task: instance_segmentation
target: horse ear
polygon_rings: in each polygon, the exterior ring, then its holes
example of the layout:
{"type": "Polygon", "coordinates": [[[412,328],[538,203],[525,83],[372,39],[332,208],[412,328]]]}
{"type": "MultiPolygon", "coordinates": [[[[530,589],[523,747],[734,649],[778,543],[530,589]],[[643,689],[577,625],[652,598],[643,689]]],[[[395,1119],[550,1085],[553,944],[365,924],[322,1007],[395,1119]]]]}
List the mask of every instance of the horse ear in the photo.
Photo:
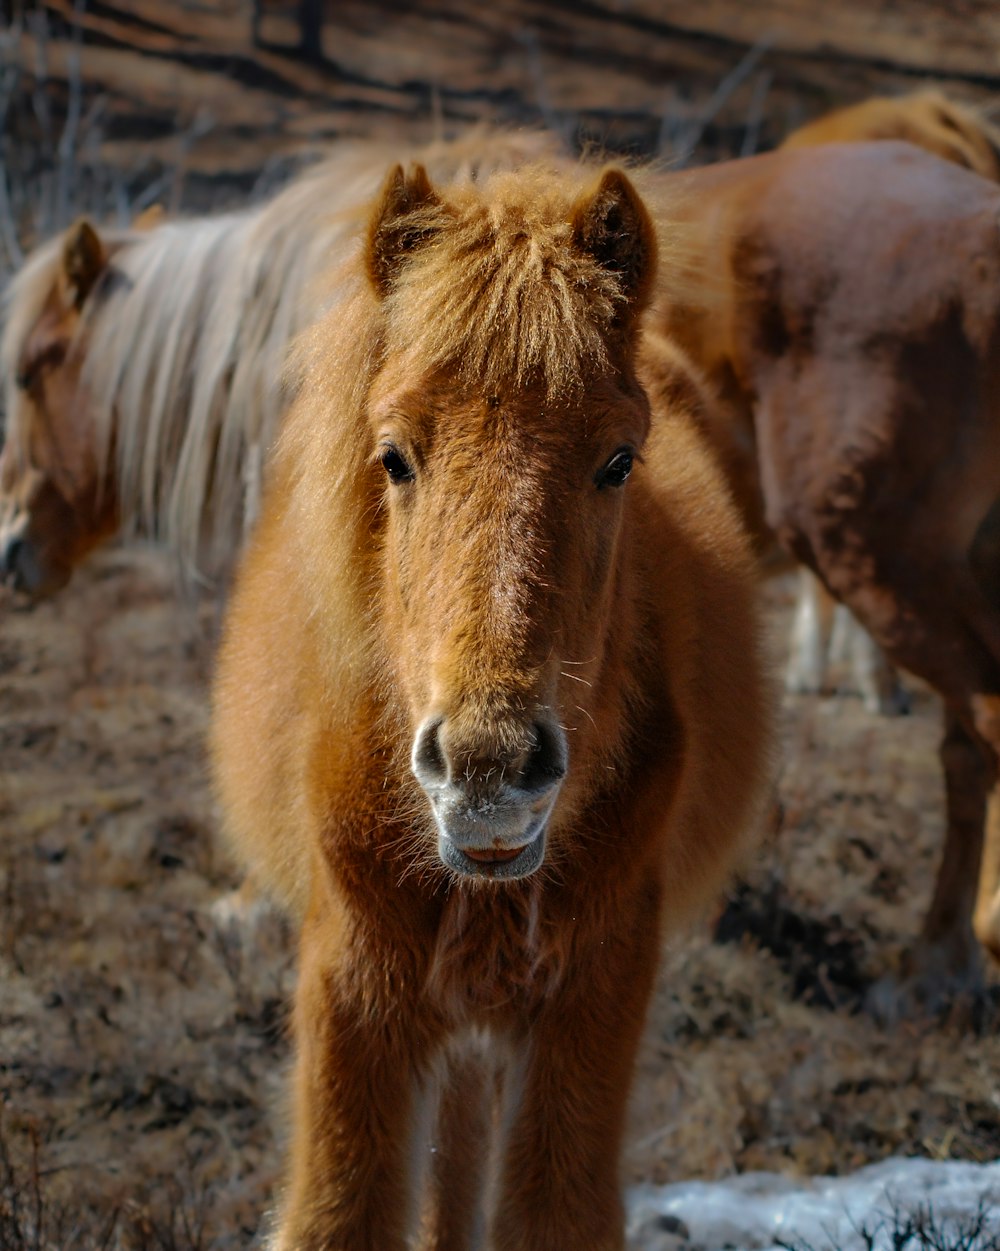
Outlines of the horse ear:
{"type": "Polygon", "coordinates": [[[63,242],[62,259],[63,276],[69,301],[77,311],[81,308],[107,264],[107,252],[97,232],[88,220],[80,219],[68,230],[63,242]]]}
{"type": "Polygon", "coordinates": [[[388,174],[369,223],[366,258],[369,277],[377,293],[383,297],[388,294],[409,253],[433,234],[435,227],[427,211],[437,207],[441,202],[433,188],[423,164],[412,164],[406,175],[398,163],[388,174]]]}
{"type": "Polygon", "coordinates": [[[647,302],[655,275],[656,253],[655,230],[649,213],[632,183],[621,170],[612,168],[605,171],[595,191],[582,198],[574,208],[571,221],[576,246],[596,259],[602,267],[618,276],[629,319],[640,312],[647,302]]]}

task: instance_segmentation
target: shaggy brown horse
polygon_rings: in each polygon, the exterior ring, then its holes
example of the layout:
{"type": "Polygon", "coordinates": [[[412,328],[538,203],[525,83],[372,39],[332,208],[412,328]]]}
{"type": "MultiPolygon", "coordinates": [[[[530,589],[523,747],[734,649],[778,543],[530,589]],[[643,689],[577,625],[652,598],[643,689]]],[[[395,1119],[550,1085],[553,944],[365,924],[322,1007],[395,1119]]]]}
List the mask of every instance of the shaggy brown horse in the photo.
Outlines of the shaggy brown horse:
{"type": "Polygon", "coordinates": [[[229,836],[259,876],[279,889],[302,917],[296,1009],[295,1123],[290,1175],[275,1246],[283,1251],[402,1250],[419,1224],[425,1248],[476,1246],[487,1218],[496,1251],[610,1251],[624,1245],[617,1165],[627,1091],[662,934],[718,885],[757,807],[767,742],[768,700],[761,681],[752,560],[727,494],[682,402],[687,384],[666,345],[650,342],[641,363],[639,321],[654,279],[656,232],[630,180],[612,169],[594,183],[547,169],[495,176],[483,187],[433,188],[421,167],[392,173],[374,210],[349,301],[308,334],[300,357],[302,392],[283,430],[263,511],[232,597],[215,688],[214,765],[229,836]],[[491,1184],[484,1147],[490,1123],[498,1136],[491,1184]]]}
{"type": "Polygon", "coordinates": [[[948,822],[944,854],[933,900],[912,960],[915,979],[907,991],[932,1003],[949,989],[975,981],[980,966],[971,923],[988,807],[990,836],[974,926],[981,941],[1000,956],[1000,913],[996,893],[1000,856],[1000,234],[1000,188],[907,144],[880,143],[796,149],[686,173],[671,183],[675,209],[700,236],[695,245],[710,299],[674,302],[662,323],[699,364],[723,402],[709,427],[749,520],[816,572],[833,595],[849,606],[894,663],[926,680],[945,699],[946,731],[941,756],[947,790],[948,822]]]}
{"type": "MultiPolygon", "coordinates": [[[[1000,182],[1000,133],[978,113],[962,106],[935,90],[925,90],[890,98],[875,98],[830,113],[792,132],[781,146],[787,148],[842,142],[897,140],[909,142],[995,182],[1000,182]]],[[[785,686],[794,691],[818,691],[824,689],[828,659],[838,652],[850,658],[854,681],[869,710],[889,714],[908,710],[909,699],[893,668],[842,604],[836,604],[811,572],[802,569],[785,686]]]]}
{"type": "MultiPolygon", "coordinates": [[[[290,397],[283,370],[289,344],[336,293],[312,290],[316,278],[360,233],[359,207],[370,202],[388,165],[399,156],[398,144],[342,143],[324,161],[306,171],[269,202],[247,210],[173,222],[148,216],[129,230],[99,230],[85,220],[34,252],[7,292],[0,362],[6,411],[6,445],[0,460],[0,578],[35,596],[58,590],[88,551],[119,528],[156,536],[174,553],[187,579],[225,574],[258,505],[261,466],[290,397]]],[[[450,179],[513,166],[552,147],[550,140],[536,133],[495,134],[479,130],[459,140],[430,144],[418,153],[436,175],[450,179]]]]}

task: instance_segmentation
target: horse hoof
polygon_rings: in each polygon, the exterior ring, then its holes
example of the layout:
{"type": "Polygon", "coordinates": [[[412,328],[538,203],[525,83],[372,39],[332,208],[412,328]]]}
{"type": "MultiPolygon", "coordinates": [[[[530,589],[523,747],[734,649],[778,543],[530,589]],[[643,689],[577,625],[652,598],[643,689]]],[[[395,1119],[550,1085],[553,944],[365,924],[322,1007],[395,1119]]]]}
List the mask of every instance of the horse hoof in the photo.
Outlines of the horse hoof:
{"type": "Polygon", "coordinates": [[[977,952],[960,968],[947,968],[932,960],[925,963],[912,961],[921,971],[901,976],[890,974],[880,979],[869,988],[864,1000],[864,1010],[882,1027],[891,1028],[906,1020],[935,1018],[953,1009],[961,1000],[973,1000],[983,989],[982,963],[977,952]]]}

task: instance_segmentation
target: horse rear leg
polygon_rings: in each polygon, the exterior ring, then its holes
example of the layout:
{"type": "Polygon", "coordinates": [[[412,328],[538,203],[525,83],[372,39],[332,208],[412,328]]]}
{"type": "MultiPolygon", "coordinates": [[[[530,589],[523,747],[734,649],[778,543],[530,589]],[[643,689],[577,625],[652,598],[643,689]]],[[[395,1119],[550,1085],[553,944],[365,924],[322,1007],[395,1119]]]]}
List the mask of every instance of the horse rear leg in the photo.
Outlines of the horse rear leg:
{"type": "MultiPolygon", "coordinates": [[[[910,960],[911,976],[891,995],[884,984],[875,989],[872,1002],[879,1012],[893,1002],[892,1015],[910,999],[935,1007],[952,991],[968,990],[980,981],[981,963],[973,936],[972,914],[978,899],[984,899],[985,885],[977,893],[988,798],[997,778],[997,760],[1000,753],[1000,718],[992,730],[989,718],[976,711],[977,703],[991,698],[977,693],[996,690],[1000,681],[1000,654],[996,614],[962,567],[907,568],[900,557],[892,568],[893,583],[870,581],[856,584],[845,578],[839,589],[845,601],[886,651],[891,661],[925,679],[945,700],[945,732],[940,750],[946,796],[947,818],[944,847],[931,905],[910,960]]],[[[839,570],[834,560],[824,572],[836,587],[839,570]]]]}
{"type": "Polygon", "coordinates": [[[975,985],[980,975],[980,959],[971,924],[981,860],[987,800],[994,777],[981,745],[975,741],[955,708],[945,706],[945,732],[939,752],[945,779],[947,825],[943,853],[932,899],[915,955],[926,979],[949,976],[960,984],[975,985]]]}

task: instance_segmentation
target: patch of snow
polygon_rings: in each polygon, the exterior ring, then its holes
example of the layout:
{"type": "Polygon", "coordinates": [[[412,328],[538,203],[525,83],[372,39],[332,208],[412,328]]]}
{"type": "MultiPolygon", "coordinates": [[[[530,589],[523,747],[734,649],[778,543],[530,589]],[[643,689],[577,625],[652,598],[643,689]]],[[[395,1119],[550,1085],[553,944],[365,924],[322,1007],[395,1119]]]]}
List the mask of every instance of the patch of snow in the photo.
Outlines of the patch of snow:
{"type": "Polygon", "coordinates": [[[893,1235],[908,1218],[920,1221],[929,1213],[946,1246],[957,1243],[960,1231],[967,1232],[982,1213],[981,1235],[966,1244],[966,1251],[980,1251],[1000,1247],[1000,1161],[986,1164],[895,1157],[846,1176],[796,1179],[768,1173],[750,1173],[715,1182],[692,1181],[663,1186],[635,1186],[626,1195],[628,1244],[633,1251],[669,1251],[685,1244],[709,1250],[771,1251],[783,1244],[818,1251],[902,1251],[902,1247],[920,1248],[920,1239],[902,1244],[893,1235]]]}

